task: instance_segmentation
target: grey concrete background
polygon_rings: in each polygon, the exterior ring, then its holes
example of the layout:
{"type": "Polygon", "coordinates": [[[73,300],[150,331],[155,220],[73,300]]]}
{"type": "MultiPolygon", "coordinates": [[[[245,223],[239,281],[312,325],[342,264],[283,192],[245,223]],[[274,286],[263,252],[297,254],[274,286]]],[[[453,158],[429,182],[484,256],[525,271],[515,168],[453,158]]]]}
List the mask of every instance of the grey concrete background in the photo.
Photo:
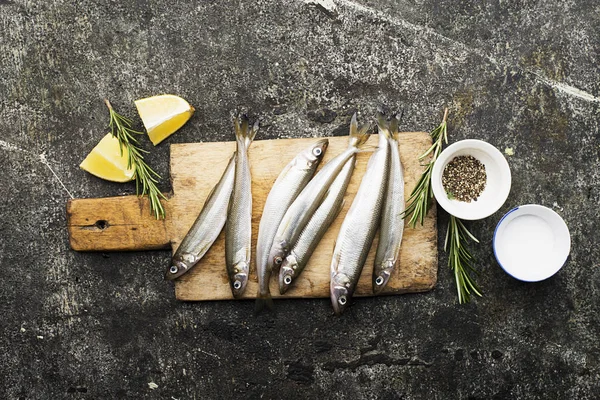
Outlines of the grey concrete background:
{"type": "MultiPolygon", "coordinates": [[[[597,226],[600,195],[600,141],[598,136],[600,109],[600,7],[596,1],[331,0],[310,3],[299,0],[214,2],[147,0],[128,1],[0,0],[0,190],[1,264],[4,278],[0,281],[0,399],[125,398],[187,399],[264,398],[430,399],[597,398],[600,387],[599,334],[600,271],[597,226]],[[444,106],[452,107],[450,141],[474,137],[516,152],[509,160],[513,174],[512,193],[503,208],[490,218],[469,225],[482,244],[474,247],[481,273],[477,279],[486,295],[468,305],[457,306],[453,279],[440,252],[438,285],[431,293],[358,300],[342,318],[333,317],[328,300],[278,301],[276,315],[252,316],[252,302],[181,303],[174,300],[173,286],[161,278],[170,256],[166,251],[110,254],[74,253],[68,245],[64,207],[70,193],[76,197],[102,197],[134,192],[134,185],[106,183],[78,169],[79,162],[106,132],[107,114],[101,98],[108,97],[119,111],[135,117],[134,99],[161,93],[176,93],[194,104],[198,112],[182,130],[150,153],[149,162],[168,178],[168,143],[233,140],[230,118],[234,109],[247,106],[264,120],[260,138],[344,135],[351,110],[358,110],[363,120],[371,118],[378,104],[405,108],[404,130],[429,130],[439,122],[444,106]],[[572,254],[565,268],[550,280],[535,284],[523,284],[507,276],[495,263],[490,244],[493,228],[504,211],[523,203],[538,203],[554,208],[565,218],[572,235],[572,254]]],[[[440,246],[448,220],[439,212],[440,246]]],[[[171,190],[166,178],[161,188],[171,190]]]]}

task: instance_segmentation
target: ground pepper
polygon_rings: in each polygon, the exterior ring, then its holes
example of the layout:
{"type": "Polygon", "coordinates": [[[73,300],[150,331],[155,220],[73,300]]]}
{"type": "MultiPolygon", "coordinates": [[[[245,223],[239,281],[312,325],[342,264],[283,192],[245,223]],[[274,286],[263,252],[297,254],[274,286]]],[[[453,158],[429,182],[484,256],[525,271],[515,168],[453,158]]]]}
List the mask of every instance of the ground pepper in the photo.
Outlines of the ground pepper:
{"type": "Polygon", "coordinates": [[[485,188],[487,179],[485,167],[479,160],[472,156],[469,155],[465,156],[458,156],[451,160],[446,166],[442,175],[442,183],[446,192],[450,199],[454,199],[465,202],[476,201],[485,188]]]}

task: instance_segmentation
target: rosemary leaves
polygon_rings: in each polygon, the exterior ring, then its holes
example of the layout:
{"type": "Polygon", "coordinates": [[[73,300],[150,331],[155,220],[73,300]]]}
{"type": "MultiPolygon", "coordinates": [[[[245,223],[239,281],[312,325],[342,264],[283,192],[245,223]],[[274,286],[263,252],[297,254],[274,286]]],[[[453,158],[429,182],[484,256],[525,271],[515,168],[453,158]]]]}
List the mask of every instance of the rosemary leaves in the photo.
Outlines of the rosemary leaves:
{"type": "Polygon", "coordinates": [[[116,112],[111,105],[107,98],[105,102],[109,110],[110,118],[109,127],[112,135],[118,139],[122,154],[127,153],[128,159],[128,168],[135,168],[136,191],[139,196],[148,195],[151,213],[158,219],[165,218],[165,209],[161,203],[161,199],[167,200],[163,193],[158,189],[157,185],[160,175],[150,168],[144,159],[143,154],[148,152],[140,147],[136,135],[142,135],[143,133],[132,129],[132,121],[116,112]]]}
{"type": "MultiPolygon", "coordinates": [[[[471,295],[481,296],[481,292],[472,276],[476,272],[473,266],[474,259],[467,247],[468,241],[479,242],[476,238],[470,233],[461,220],[450,214],[450,219],[445,241],[444,250],[448,253],[449,266],[454,275],[459,304],[470,302],[471,295]]],[[[432,170],[442,149],[444,142],[447,143],[447,125],[448,109],[445,109],[444,116],[440,125],[430,133],[433,142],[431,146],[418,160],[422,161],[431,153],[431,160],[424,165],[425,168],[407,202],[407,206],[404,214],[405,218],[409,218],[408,225],[415,228],[418,223],[422,225],[425,217],[433,202],[433,192],[431,184],[432,170]]],[[[469,198],[464,194],[465,186],[462,179],[455,179],[459,184],[455,185],[454,178],[462,177],[461,172],[464,167],[465,160],[461,161],[461,157],[456,157],[450,164],[458,158],[456,165],[451,166],[448,172],[450,179],[442,177],[442,183],[449,195],[462,198],[469,198]]],[[[466,190],[476,199],[484,189],[486,180],[485,167],[478,160],[472,161],[465,156],[469,174],[472,167],[475,171],[475,183],[472,190],[466,190]],[[481,171],[477,164],[483,166],[483,185],[480,189],[481,171]]],[[[447,175],[448,165],[442,175],[447,175]]]]}

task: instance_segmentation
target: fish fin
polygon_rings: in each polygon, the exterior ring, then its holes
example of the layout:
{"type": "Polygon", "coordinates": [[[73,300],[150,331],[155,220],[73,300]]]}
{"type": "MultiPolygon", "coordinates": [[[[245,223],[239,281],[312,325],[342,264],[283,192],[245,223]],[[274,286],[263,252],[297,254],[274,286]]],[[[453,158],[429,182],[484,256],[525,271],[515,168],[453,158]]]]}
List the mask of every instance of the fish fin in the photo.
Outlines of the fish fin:
{"type": "Polygon", "coordinates": [[[379,146],[375,145],[368,145],[370,146],[365,146],[356,151],[356,153],[362,153],[369,152],[373,152],[379,148],[379,146]]]}
{"type": "Polygon", "coordinates": [[[259,120],[257,119],[254,123],[249,133],[248,140],[249,138],[248,146],[253,142],[259,129],[259,120]]]}
{"type": "Polygon", "coordinates": [[[249,121],[247,115],[243,115],[235,118],[234,123],[236,138],[237,142],[245,146],[245,148],[248,148],[254,139],[259,128],[259,122],[257,119],[251,128],[249,128],[249,121]]]}
{"type": "Polygon", "coordinates": [[[241,136],[241,131],[240,120],[239,116],[237,117],[235,117],[233,123],[234,121],[234,128],[236,139],[236,141],[238,137],[241,136]]]}
{"type": "Polygon", "coordinates": [[[392,139],[396,139],[397,141],[396,137],[399,132],[399,126],[400,122],[402,119],[404,112],[405,111],[401,110],[391,119],[389,125],[389,129],[391,136],[392,139]]]}
{"type": "Polygon", "coordinates": [[[368,132],[370,128],[370,124],[363,125],[359,129],[357,121],[357,115],[358,114],[354,113],[351,120],[350,129],[350,147],[360,147],[369,139],[370,135],[368,132]]]}
{"type": "Polygon", "coordinates": [[[337,240],[335,240],[333,246],[333,253],[332,260],[330,268],[330,273],[332,278],[337,272],[337,268],[339,263],[339,254],[337,254],[335,250],[336,248],[337,240]]]}
{"type": "Polygon", "coordinates": [[[385,115],[381,109],[378,109],[377,116],[377,123],[379,134],[381,134],[385,135],[387,139],[392,139],[393,137],[390,131],[390,124],[387,120],[385,115]]]}
{"type": "Polygon", "coordinates": [[[266,310],[270,311],[274,311],[274,306],[271,294],[269,293],[264,294],[260,293],[260,289],[257,294],[255,305],[255,315],[259,314],[264,311],[266,310]]]}
{"type": "Polygon", "coordinates": [[[215,191],[215,189],[217,185],[216,183],[211,189],[207,197],[206,196],[205,204],[209,202],[215,191]]]}

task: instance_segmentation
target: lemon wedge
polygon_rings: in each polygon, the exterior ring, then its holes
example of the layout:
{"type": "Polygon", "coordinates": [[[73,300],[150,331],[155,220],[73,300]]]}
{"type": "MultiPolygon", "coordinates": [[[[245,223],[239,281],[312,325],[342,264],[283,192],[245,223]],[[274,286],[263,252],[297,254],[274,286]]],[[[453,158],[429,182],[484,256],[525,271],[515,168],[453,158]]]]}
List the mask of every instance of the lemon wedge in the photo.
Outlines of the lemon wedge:
{"type": "Polygon", "coordinates": [[[80,165],[80,168],[100,178],[111,181],[118,182],[127,182],[134,179],[135,172],[135,168],[127,169],[128,159],[126,148],[122,157],[118,139],[112,136],[109,132],[92,150],[80,165]]]}
{"type": "Polygon", "coordinates": [[[186,123],[191,117],[195,110],[188,102],[180,97],[173,95],[161,95],[137,100],[136,99],[135,104],[150,139],[155,146],[174,133],[186,123]]]}

